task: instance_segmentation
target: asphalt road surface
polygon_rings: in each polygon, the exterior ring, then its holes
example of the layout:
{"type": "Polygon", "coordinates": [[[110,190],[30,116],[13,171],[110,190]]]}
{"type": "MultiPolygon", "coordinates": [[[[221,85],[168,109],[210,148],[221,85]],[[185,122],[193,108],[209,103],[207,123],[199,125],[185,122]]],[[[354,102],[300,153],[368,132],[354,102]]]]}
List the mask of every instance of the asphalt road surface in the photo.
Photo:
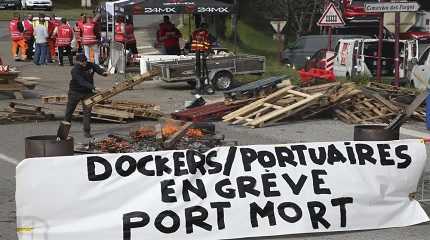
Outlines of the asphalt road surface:
{"type": "MultiPolygon", "coordinates": [[[[57,115],[58,121],[26,123],[20,123],[0,126],[1,141],[0,148],[0,240],[13,240],[17,239],[16,235],[14,194],[15,188],[15,167],[24,157],[24,139],[29,136],[38,135],[55,134],[59,121],[63,118],[64,106],[49,106],[50,110],[57,115]]],[[[327,141],[352,140],[353,127],[336,120],[327,119],[296,122],[262,129],[251,129],[239,127],[232,127],[221,123],[217,124],[217,131],[225,135],[229,139],[237,139],[240,145],[327,141]]],[[[51,65],[47,67],[38,67],[30,63],[15,63],[22,72],[21,77],[37,79],[40,83],[35,90],[24,92],[26,99],[20,102],[32,104],[40,104],[40,97],[44,96],[65,94],[68,86],[70,67],[60,67],[56,65],[51,65]]],[[[116,99],[134,99],[159,104],[163,112],[171,112],[184,107],[184,101],[191,100],[190,89],[186,84],[170,84],[154,81],[144,83],[131,90],[119,95],[116,99]]],[[[323,240],[341,240],[345,239],[356,240],[394,240],[398,239],[419,240],[428,240],[430,235],[430,224],[422,224],[417,226],[369,231],[361,231],[345,233],[311,234],[256,239],[323,240]]],[[[93,124],[93,133],[97,136],[105,135],[110,132],[125,130],[130,127],[140,126],[144,124],[155,124],[151,122],[138,122],[124,125],[100,123],[93,124]]],[[[136,25],[143,28],[146,32],[140,34],[146,38],[139,41],[140,46],[145,47],[151,45],[153,33],[146,31],[151,25],[161,20],[151,17],[138,17],[136,25]]],[[[402,131],[402,138],[417,138],[429,135],[423,123],[413,123],[407,125],[402,131]]],[[[12,63],[9,54],[10,45],[6,38],[0,38],[1,57],[6,61],[12,63]]],[[[71,132],[77,142],[83,142],[81,122],[74,122],[71,132]]],[[[96,85],[100,88],[107,88],[112,86],[113,78],[96,77],[96,85]]],[[[7,106],[10,96],[2,94],[0,98],[0,108],[7,106]]],[[[0,23],[0,37],[4,33],[5,23],[0,23]]],[[[206,99],[211,100],[221,99],[219,94],[206,99]]],[[[423,205],[429,214],[430,212],[430,205],[423,205]]],[[[430,171],[429,165],[426,171],[430,171]]]]}

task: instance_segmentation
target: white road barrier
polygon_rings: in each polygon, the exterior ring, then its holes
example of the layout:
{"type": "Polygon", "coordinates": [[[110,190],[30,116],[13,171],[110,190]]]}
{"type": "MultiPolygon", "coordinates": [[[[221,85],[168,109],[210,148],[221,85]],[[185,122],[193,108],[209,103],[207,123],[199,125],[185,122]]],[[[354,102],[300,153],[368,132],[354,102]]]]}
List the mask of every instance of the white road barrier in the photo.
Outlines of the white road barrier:
{"type": "Polygon", "coordinates": [[[215,148],[203,154],[192,151],[172,151],[27,159],[20,163],[17,168],[16,184],[17,228],[19,239],[91,240],[172,239],[224,239],[306,233],[361,230],[408,226],[428,221],[428,217],[417,201],[412,198],[426,163],[426,152],[424,143],[419,140],[403,140],[391,142],[340,142],[227,147],[215,148]]]}

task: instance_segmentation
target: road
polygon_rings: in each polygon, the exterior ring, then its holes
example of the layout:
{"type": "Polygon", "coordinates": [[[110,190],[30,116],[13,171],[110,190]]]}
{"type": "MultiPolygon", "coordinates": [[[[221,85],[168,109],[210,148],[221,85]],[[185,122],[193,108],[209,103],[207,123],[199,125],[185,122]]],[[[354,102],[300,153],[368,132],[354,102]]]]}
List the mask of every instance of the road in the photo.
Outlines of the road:
{"type": "MultiPolygon", "coordinates": [[[[63,116],[64,106],[50,106],[50,110],[56,114],[58,121],[47,122],[21,123],[6,125],[0,125],[0,133],[2,137],[2,144],[0,144],[0,240],[13,240],[17,239],[15,231],[15,208],[14,199],[15,181],[14,177],[16,164],[24,158],[24,140],[26,136],[53,134],[57,131],[58,122],[63,116]]],[[[221,123],[217,123],[217,131],[225,135],[230,139],[237,139],[241,145],[303,142],[351,140],[353,133],[353,127],[336,120],[327,119],[292,122],[282,125],[261,129],[251,129],[240,127],[232,127],[221,123]]],[[[172,112],[183,107],[184,101],[191,100],[190,89],[186,84],[168,84],[154,81],[145,83],[133,89],[118,96],[117,99],[134,99],[159,104],[163,112],[172,112]]],[[[347,233],[313,234],[305,235],[285,236],[257,239],[302,240],[341,240],[345,239],[358,240],[391,240],[395,239],[424,240],[429,239],[430,231],[429,223],[416,226],[372,231],[362,231],[347,233]]],[[[44,67],[38,67],[30,63],[15,63],[22,72],[22,77],[30,77],[39,79],[40,84],[35,90],[25,92],[25,99],[21,102],[33,104],[40,104],[39,98],[43,96],[64,94],[67,90],[70,67],[62,67],[55,65],[44,67]]],[[[161,18],[149,17],[140,17],[136,19],[136,26],[146,31],[139,33],[140,44],[144,47],[150,45],[153,37],[153,32],[148,32],[149,26],[158,22],[161,18]]],[[[108,131],[118,131],[125,130],[129,127],[138,126],[145,124],[155,124],[151,122],[139,122],[130,124],[122,125],[101,123],[93,124],[93,133],[97,136],[105,135],[108,131]]],[[[402,138],[416,138],[429,135],[423,123],[410,123],[402,131],[402,138]]],[[[6,38],[0,38],[0,47],[4,61],[11,62],[9,54],[9,43],[6,38]]],[[[81,130],[82,126],[80,122],[74,122],[71,133],[79,143],[84,141],[81,130]]],[[[100,88],[109,88],[112,84],[112,78],[95,77],[96,85],[100,88]]],[[[10,96],[0,95],[0,108],[7,106],[10,96]]],[[[0,26],[0,36],[5,33],[7,23],[2,22],[0,26]]],[[[209,100],[214,100],[222,98],[220,94],[206,98],[209,100]]],[[[430,213],[430,205],[424,205],[425,209],[430,213]]],[[[430,165],[426,168],[430,172],[430,165]]]]}

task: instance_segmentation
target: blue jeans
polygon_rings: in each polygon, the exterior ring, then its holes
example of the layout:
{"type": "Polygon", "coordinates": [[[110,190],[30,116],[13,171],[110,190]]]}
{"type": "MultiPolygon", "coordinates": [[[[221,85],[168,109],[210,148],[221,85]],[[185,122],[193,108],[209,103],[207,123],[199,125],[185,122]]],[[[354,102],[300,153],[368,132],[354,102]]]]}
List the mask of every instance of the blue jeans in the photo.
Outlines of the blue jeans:
{"type": "Polygon", "coordinates": [[[45,65],[47,64],[48,48],[48,44],[46,43],[36,43],[36,47],[34,59],[33,59],[35,64],[38,65],[45,65]]]}

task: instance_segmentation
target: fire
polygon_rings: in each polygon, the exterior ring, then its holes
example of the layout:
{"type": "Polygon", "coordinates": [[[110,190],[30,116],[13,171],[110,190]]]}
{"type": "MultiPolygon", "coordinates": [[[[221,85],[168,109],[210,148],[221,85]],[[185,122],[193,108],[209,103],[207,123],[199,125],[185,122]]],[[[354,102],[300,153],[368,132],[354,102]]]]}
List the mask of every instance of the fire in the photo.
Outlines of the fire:
{"type": "Polygon", "coordinates": [[[156,135],[156,131],[155,133],[154,129],[147,127],[143,127],[139,129],[136,132],[132,133],[132,137],[138,140],[140,140],[148,138],[155,137],[156,135]]]}
{"type": "Polygon", "coordinates": [[[178,131],[178,127],[175,124],[168,122],[163,126],[162,131],[162,133],[163,137],[167,138],[171,136],[177,132],[178,131]]]}
{"type": "Polygon", "coordinates": [[[192,138],[202,138],[204,135],[202,131],[203,130],[197,129],[191,129],[193,128],[189,129],[188,130],[186,134],[187,137],[192,138]]]}

